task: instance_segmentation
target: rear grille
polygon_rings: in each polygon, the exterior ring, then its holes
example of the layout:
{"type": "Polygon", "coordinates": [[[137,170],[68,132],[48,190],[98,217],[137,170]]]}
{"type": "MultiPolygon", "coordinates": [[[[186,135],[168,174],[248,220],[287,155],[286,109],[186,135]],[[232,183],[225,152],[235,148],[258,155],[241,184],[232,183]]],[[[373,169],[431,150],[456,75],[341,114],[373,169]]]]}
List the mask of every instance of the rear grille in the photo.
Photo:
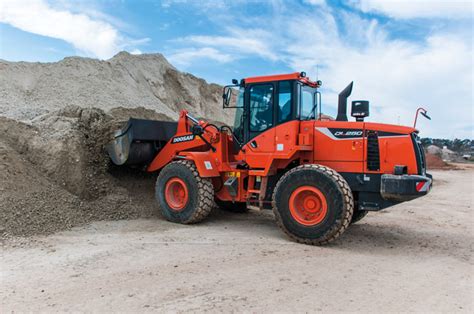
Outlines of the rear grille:
{"type": "Polygon", "coordinates": [[[380,157],[379,150],[378,135],[376,131],[368,131],[367,136],[367,169],[373,171],[381,170],[380,169],[380,157]]]}

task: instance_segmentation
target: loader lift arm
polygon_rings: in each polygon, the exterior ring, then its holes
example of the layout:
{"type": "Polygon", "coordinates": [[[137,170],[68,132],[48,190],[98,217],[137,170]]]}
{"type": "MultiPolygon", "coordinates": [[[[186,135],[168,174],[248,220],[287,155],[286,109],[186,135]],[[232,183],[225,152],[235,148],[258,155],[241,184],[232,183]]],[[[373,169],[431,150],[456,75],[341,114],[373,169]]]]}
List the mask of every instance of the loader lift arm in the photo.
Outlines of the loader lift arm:
{"type": "Polygon", "coordinates": [[[181,110],[176,133],[159,152],[147,168],[147,172],[153,172],[159,170],[174,159],[179,158],[179,153],[192,150],[195,151],[201,151],[212,150],[214,153],[216,149],[212,143],[217,142],[220,136],[219,129],[213,125],[203,121],[200,121],[190,115],[186,110],[181,110]]]}

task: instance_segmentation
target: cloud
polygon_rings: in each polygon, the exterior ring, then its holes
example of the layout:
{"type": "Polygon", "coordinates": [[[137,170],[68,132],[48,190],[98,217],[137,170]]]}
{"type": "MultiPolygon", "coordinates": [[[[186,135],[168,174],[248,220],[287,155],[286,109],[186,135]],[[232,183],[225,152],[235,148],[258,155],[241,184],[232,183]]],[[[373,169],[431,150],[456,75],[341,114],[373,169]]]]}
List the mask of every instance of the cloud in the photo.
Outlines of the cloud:
{"type": "Polygon", "coordinates": [[[316,74],[316,66],[320,67],[319,78],[323,80],[325,91],[323,103],[332,105],[333,113],[337,102],[337,92],[341,90],[351,81],[355,81],[352,99],[369,99],[372,104],[371,121],[411,125],[416,108],[423,105],[433,117],[433,122],[421,121],[423,137],[429,135],[440,137],[472,137],[472,52],[472,35],[470,31],[453,33],[447,32],[430,35],[418,41],[401,40],[390,39],[389,31],[375,20],[361,18],[357,15],[347,13],[342,16],[342,25],[347,24],[350,28],[341,27],[334,16],[321,11],[316,19],[313,15],[289,23],[287,36],[291,37],[292,45],[285,49],[286,58],[293,69],[298,70],[304,69],[310,74],[316,74]],[[465,125],[471,125],[471,129],[466,129],[465,125]],[[299,49],[303,44],[306,49],[299,49]],[[305,25],[303,30],[300,25],[305,25]]]}
{"type": "Polygon", "coordinates": [[[234,0],[230,1],[226,0],[201,0],[197,1],[193,0],[161,0],[161,7],[167,9],[173,6],[181,5],[182,6],[193,7],[201,11],[226,9],[226,8],[243,3],[249,0],[234,0]]]}
{"type": "Polygon", "coordinates": [[[195,44],[202,46],[223,49],[232,53],[235,57],[244,56],[255,55],[274,61],[278,59],[278,56],[272,51],[267,43],[271,41],[272,35],[266,31],[256,30],[245,30],[238,28],[232,28],[226,32],[230,35],[224,36],[205,36],[201,35],[197,36],[190,36],[178,39],[177,41],[195,44]]]}
{"type": "Polygon", "coordinates": [[[232,55],[222,53],[217,50],[213,48],[205,47],[207,48],[194,48],[182,49],[171,54],[167,55],[167,58],[172,64],[180,66],[188,66],[198,60],[207,59],[216,61],[220,63],[226,63],[232,61],[233,59],[232,55]]]}
{"type": "Polygon", "coordinates": [[[442,0],[356,0],[350,2],[364,12],[374,12],[383,14],[390,17],[402,19],[419,18],[468,18],[472,19],[473,11],[473,5],[472,1],[462,1],[456,0],[452,1],[442,0]]]}
{"type": "Polygon", "coordinates": [[[65,9],[58,9],[51,7],[48,3],[43,0],[29,0],[25,1],[17,0],[2,0],[0,10],[0,22],[5,23],[27,32],[63,40],[73,45],[79,52],[88,56],[97,57],[103,59],[109,58],[121,50],[129,47],[132,42],[122,36],[118,30],[111,24],[98,18],[93,18],[84,13],[73,13],[65,9]]]}
{"type": "Polygon", "coordinates": [[[304,0],[304,2],[305,2],[312,5],[325,5],[326,3],[326,1],[324,0],[304,0]]]}
{"type": "MultiPolygon", "coordinates": [[[[306,71],[314,79],[318,71],[323,84],[323,109],[326,113],[335,114],[338,92],[354,79],[355,85],[351,99],[367,99],[371,101],[371,117],[367,120],[395,124],[412,125],[415,111],[420,106],[425,107],[433,117],[432,121],[420,119],[419,126],[423,136],[449,137],[473,137],[472,84],[472,32],[470,28],[464,29],[451,20],[448,27],[440,27],[436,20],[431,23],[423,22],[424,32],[414,37],[393,36],[391,27],[396,23],[405,23],[391,20],[387,23],[357,12],[324,6],[310,7],[285,7],[285,3],[280,3],[279,11],[259,22],[253,15],[241,20],[242,12],[236,10],[224,30],[226,35],[204,34],[184,37],[177,41],[180,45],[187,45],[187,49],[200,49],[211,46],[214,54],[227,56],[221,62],[242,58],[259,58],[285,64],[293,71],[306,71]],[[251,18],[252,26],[244,29],[244,23],[251,18]]],[[[262,74],[270,74],[272,70],[261,69],[262,74]]],[[[411,22],[409,27],[416,28],[418,24],[411,22]]],[[[221,20],[213,15],[212,20],[221,20]]]]}
{"type": "MultiPolygon", "coordinates": [[[[216,70],[225,62],[233,73],[241,67],[236,60],[249,59],[257,68],[261,60],[272,61],[260,73],[268,74],[285,67],[290,71],[306,71],[313,79],[318,71],[323,84],[323,112],[334,114],[337,101],[337,93],[351,81],[355,81],[352,99],[369,99],[371,103],[371,117],[367,120],[411,125],[416,108],[423,105],[432,116],[433,121],[419,120],[423,136],[450,137],[473,137],[473,116],[472,3],[468,1],[403,1],[347,0],[345,5],[336,7],[331,1],[311,0],[300,3],[275,0],[259,2],[230,1],[203,1],[169,0],[161,2],[163,7],[179,5],[193,12],[208,16],[209,21],[219,28],[221,33],[189,33],[169,42],[167,57],[173,64],[186,68],[204,60],[216,70]]],[[[52,6],[44,0],[14,1],[0,0],[0,21],[26,31],[67,41],[83,54],[105,59],[124,49],[139,53],[138,47],[150,39],[134,40],[124,37],[120,31],[120,22],[86,10],[52,6]]]]}
{"type": "Polygon", "coordinates": [[[130,54],[137,55],[143,54],[142,53],[142,51],[138,49],[134,49],[130,51],[130,54]]]}

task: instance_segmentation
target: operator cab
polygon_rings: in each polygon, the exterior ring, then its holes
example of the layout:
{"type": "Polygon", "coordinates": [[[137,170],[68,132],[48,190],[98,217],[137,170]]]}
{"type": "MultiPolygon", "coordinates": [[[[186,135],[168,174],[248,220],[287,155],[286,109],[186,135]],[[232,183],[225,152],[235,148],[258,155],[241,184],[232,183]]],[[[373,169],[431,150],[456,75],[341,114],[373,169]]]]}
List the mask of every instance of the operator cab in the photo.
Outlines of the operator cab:
{"type": "Polygon", "coordinates": [[[252,77],[241,80],[239,84],[237,80],[233,80],[233,85],[225,86],[223,96],[223,108],[236,108],[235,120],[233,131],[234,138],[237,140],[240,147],[255,137],[271,128],[289,121],[296,120],[307,120],[314,119],[318,116],[317,111],[321,109],[321,98],[318,89],[321,85],[321,81],[312,82],[306,76],[305,72],[297,72],[292,74],[252,77]]]}

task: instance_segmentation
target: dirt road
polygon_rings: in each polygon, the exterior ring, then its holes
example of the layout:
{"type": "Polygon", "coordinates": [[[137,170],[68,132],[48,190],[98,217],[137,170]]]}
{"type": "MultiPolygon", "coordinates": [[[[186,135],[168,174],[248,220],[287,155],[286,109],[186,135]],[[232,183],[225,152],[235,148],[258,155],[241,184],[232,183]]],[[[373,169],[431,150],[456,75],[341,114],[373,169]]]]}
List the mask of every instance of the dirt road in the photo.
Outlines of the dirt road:
{"type": "Polygon", "coordinates": [[[204,223],[193,226],[184,226],[168,223],[158,218],[110,222],[99,222],[46,237],[36,237],[26,241],[9,241],[3,245],[1,261],[1,312],[20,311],[230,311],[418,311],[473,312],[473,195],[473,170],[435,172],[435,188],[429,196],[377,213],[369,214],[364,220],[354,225],[333,245],[322,247],[313,247],[290,242],[276,226],[271,212],[252,212],[242,215],[216,212],[204,223]]]}

